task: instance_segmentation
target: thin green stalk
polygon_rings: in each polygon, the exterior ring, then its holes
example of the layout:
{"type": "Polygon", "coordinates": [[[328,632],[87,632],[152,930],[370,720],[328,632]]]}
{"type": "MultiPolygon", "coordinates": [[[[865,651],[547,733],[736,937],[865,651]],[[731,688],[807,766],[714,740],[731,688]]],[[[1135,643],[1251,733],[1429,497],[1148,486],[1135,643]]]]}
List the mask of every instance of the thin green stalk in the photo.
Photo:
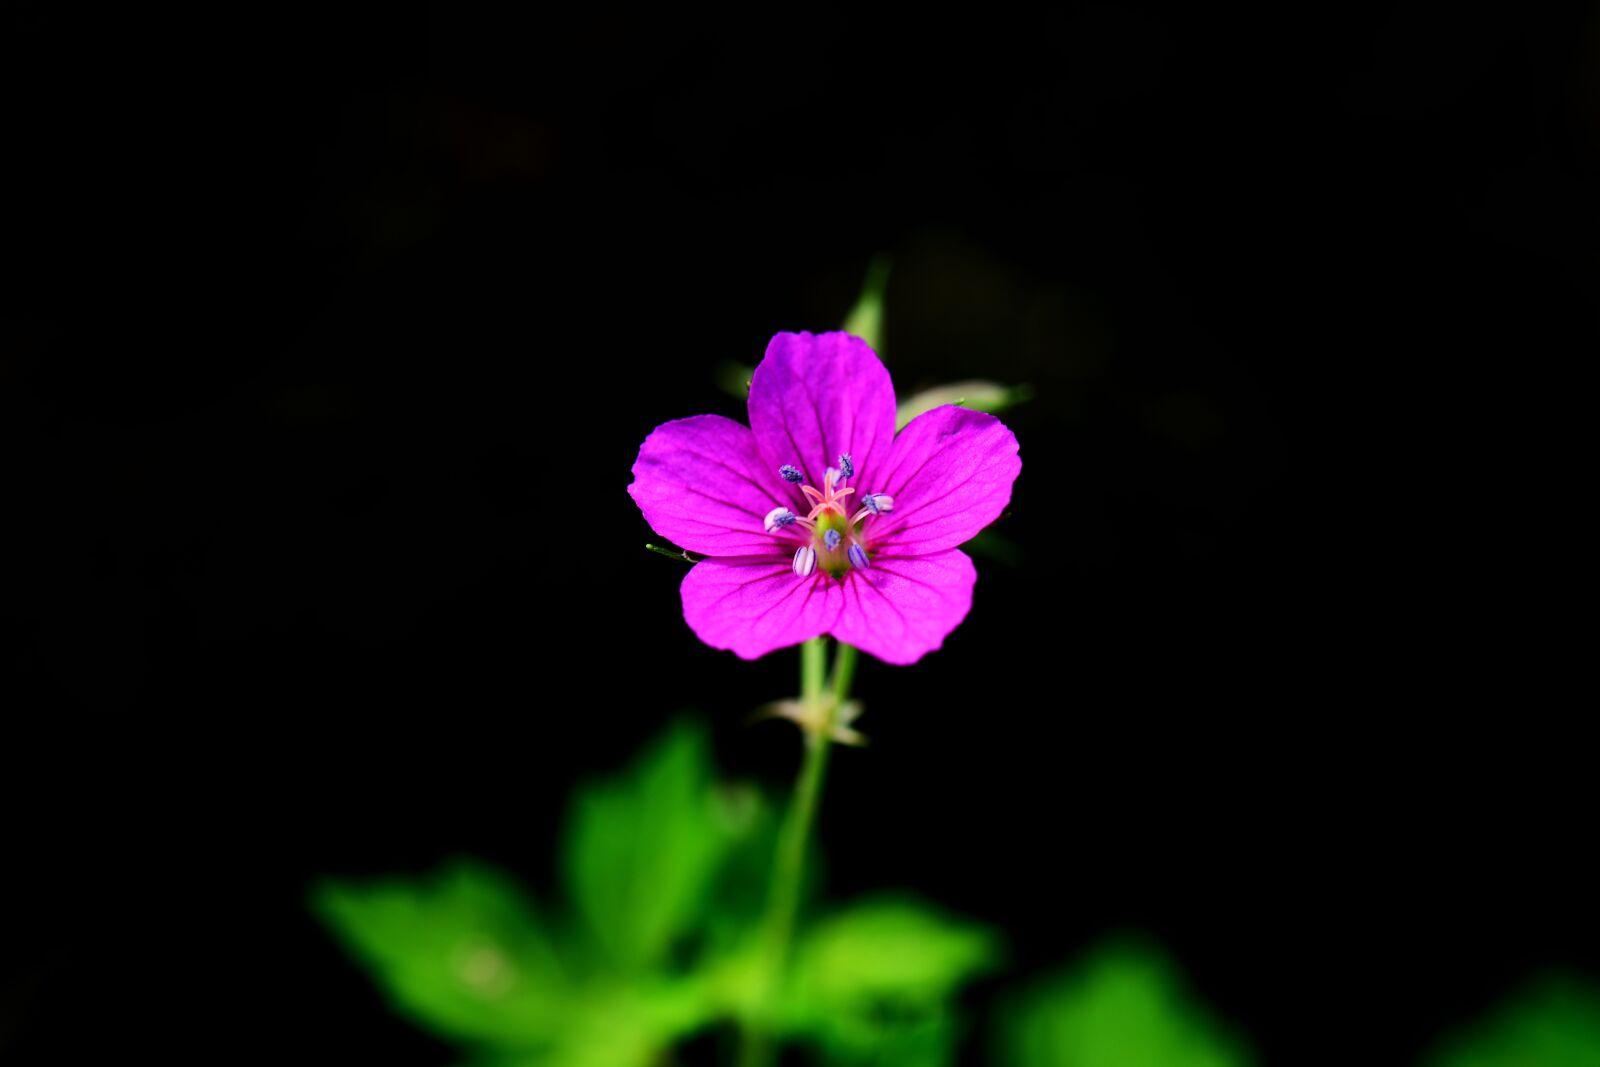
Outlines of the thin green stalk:
{"type": "Polygon", "coordinates": [[[841,643],[837,649],[834,666],[833,680],[835,714],[848,700],[859,651],[853,646],[841,643]]]}
{"type": "Polygon", "coordinates": [[[806,641],[802,647],[802,689],[801,698],[808,711],[815,711],[823,699],[826,670],[826,652],[827,638],[819,637],[806,641]]]}
{"type": "Polygon", "coordinates": [[[815,638],[802,646],[802,703],[806,714],[804,756],[792,799],[780,831],[768,901],[763,923],[763,960],[753,1010],[747,1015],[741,1038],[739,1061],[741,1067],[768,1067],[773,1059],[773,1019],[789,962],[804,877],[806,855],[824,780],[837,710],[847,696],[857,656],[855,648],[840,644],[834,667],[832,692],[827,684],[826,638],[815,638]]]}

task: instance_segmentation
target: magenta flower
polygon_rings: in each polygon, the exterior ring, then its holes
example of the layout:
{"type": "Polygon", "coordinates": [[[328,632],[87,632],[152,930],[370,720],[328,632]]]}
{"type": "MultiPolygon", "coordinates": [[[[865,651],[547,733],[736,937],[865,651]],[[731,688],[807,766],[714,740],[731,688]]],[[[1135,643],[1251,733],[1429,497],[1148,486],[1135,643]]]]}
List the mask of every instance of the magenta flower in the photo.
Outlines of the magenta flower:
{"type": "Polygon", "coordinates": [[[748,659],[828,633],[889,663],[909,665],[934,649],[968,615],[976,573],[970,558],[957,548],[1002,514],[1021,466],[1015,436],[994,416],[951,405],[929,410],[895,434],[896,401],[887,370],[864,341],[845,333],[778,333],[753,375],[748,400],[750,428],[718,415],[702,415],[662,424],[642,444],[629,490],[653,530],[706,559],[694,564],[680,587],[686,621],[702,641],[748,659]]]}

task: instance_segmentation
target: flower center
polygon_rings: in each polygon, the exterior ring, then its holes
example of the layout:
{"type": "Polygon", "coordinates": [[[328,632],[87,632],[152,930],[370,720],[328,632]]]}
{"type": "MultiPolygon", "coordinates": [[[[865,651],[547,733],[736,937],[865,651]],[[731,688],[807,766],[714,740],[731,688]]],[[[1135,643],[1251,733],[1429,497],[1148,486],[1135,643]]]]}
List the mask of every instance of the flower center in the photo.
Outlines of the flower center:
{"type": "Polygon", "coordinates": [[[837,466],[827,468],[821,491],[805,483],[804,475],[798,467],[785,463],[778,472],[787,483],[798,485],[812,507],[804,517],[785,507],[774,508],[764,519],[765,530],[795,545],[792,568],[797,576],[808,577],[819,569],[834,579],[841,579],[852,569],[863,569],[871,566],[870,533],[871,521],[893,509],[893,497],[879,493],[861,493],[852,503],[860,506],[852,516],[847,509],[846,498],[856,494],[856,488],[844,485],[855,473],[852,457],[847,453],[838,456],[837,466]]]}

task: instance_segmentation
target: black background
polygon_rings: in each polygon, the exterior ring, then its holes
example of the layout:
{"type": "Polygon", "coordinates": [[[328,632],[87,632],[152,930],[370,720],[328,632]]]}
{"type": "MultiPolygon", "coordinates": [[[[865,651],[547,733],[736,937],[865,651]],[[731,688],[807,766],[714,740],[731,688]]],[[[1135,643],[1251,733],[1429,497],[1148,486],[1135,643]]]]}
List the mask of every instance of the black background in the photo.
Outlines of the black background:
{"type": "Polygon", "coordinates": [[[6,513],[5,905],[0,1053],[19,1064],[149,1048],[162,1058],[444,1064],[451,1054],[396,1022],[300,910],[316,874],[419,870],[462,851],[487,856],[548,889],[552,835],[572,782],[620,764],[682,708],[707,714],[727,769],[781,784],[796,756],[786,727],[745,725],[750,708],[794,689],[793,653],[749,665],[697,644],[678,616],[679,565],[641,551],[650,534],[624,491],[638,443],[661,420],[742,407],[714,385],[720,362],[757,360],[773,331],[836,327],[876,253],[892,257],[884,352],[900,391],[976,375],[1033,385],[1037,399],[1008,413],[1025,459],[1005,533],[1021,563],[982,562],[974,612],[939,653],[904,671],[866,662],[857,682],[874,748],[838,756],[823,818],[831,896],[901,885],[1006,929],[1016,976],[1061,963],[1106,929],[1148,929],[1174,950],[1203,995],[1273,1062],[1409,1064],[1441,1028],[1480,1012],[1538,967],[1597,969],[1591,749],[1579,739],[1582,574],[1569,558],[1590,473],[1568,473],[1587,406],[1578,377],[1597,349],[1597,24],[1591,11],[1525,4],[1490,13],[1408,4],[1328,14],[1089,4],[1054,14],[872,22],[855,13],[796,10],[767,25],[687,15],[468,15],[450,5],[368,14],[102,14],[12,4],[4,44],[8,273],[0,369],[6,513]]]}

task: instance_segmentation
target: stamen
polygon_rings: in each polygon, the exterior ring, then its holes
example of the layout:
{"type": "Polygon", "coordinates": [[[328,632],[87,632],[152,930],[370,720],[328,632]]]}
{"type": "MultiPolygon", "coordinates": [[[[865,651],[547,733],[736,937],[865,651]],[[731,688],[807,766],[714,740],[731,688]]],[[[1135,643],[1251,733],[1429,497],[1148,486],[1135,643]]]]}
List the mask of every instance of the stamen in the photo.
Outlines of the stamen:
{"type": "Polygon", "coordinates": [[[782,528],[792,525],[798,521],[798,517],[788,509],[780,506],[769,512],[764,519],[764,527],[767,532],[773,533],[782,528]]]}
{"type": "Polygon", "coordinates": [[[858,498],[859,502],[873,514],[876,515],[893,510],[893,497],[885,494],[865,493],[858,498]]]}
{"type": "Polygon", "coordinates": [[[814,570],[816,562],[816,551],[808,546],[803,546],[797,549],[793,558],[792,569],[797,576],[804,577],[810,576],[814,570]]]}
{"type": "Polygon", "coordinates": [[[825,546],[830,551],[836,551],[842,539],[840,532],[835,529],[828,529],[825,533],[823,539],[825,546]]]}
{"type": "Polygon", "coordinates": [[[858,569],[865,569],[870,567],[869,557],[863,547],[859,544],[852,544],[847,553],[850,563],[858,569]]]}
{"type": "Polygon", "coordinates": [[[837,463],[840,477],[846,479],[853,477],[855,472],[852,458],[847,452],[838,456],[837,463]]]}
{"type": "Polygon", "coordinates": [[[788,482],[792,484],[800,484],[804,479],[804,474],[796,467],[789,464],[784,464],[779,469],[780,475],[788,482]]]}

